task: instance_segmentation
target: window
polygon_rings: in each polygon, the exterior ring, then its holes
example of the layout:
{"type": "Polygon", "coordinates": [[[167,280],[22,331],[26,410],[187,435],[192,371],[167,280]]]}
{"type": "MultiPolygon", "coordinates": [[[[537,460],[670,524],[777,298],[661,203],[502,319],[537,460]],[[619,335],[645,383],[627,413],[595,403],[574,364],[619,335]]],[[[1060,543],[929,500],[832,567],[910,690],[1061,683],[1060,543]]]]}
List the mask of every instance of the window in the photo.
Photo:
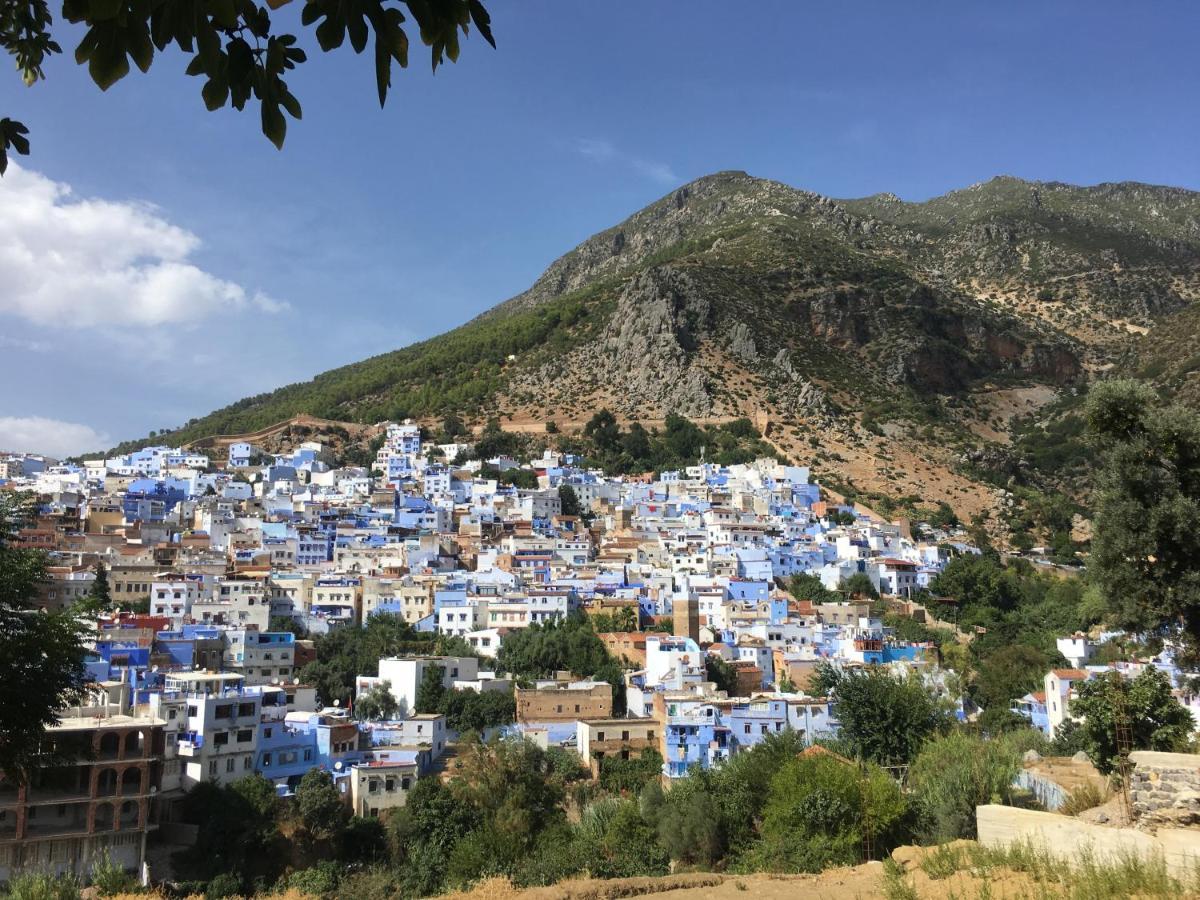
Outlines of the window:
{"type": "Polygon", "coordinates": [[[235,764],[236,760],[231,756],[226,763],[226,772],[231,773],[235,771],[235,764]]]}
{"type": "Polygon", "coordinates": [[[243,770],[252,770],[252,759],[249,755],[243,758],[243,770]]]}
{"type": "Polygon", "coordinates": [[[217,773],[217,760],[212,760],[209,764],[209,775],[214,777],[217,773]]]}
{"type": "Polygon", "coordinates": [[[253,740],[253,729],[242,729],[237,732],[237,740],[239,743],[244,742],[249,742],[253,740]]]}
{"type": "Polygon", "coordinates": [[[214,746],[219,747],[226,746],[229,742],[229,733],[222,731],[214,734],[214,746]]]}
{"type": "Polygon", "coordinates": [[[746,734],[750,734],[751,732],[751,726],[749,723],[745,723],[744,726],[744,733],[746,734]]]}
{"type": "Polygon", "coordinates": [[[271,755],[269,752],[263,754],[262,760],[262,764],[264,768],[270,767],[271,763],[271,755]]]}

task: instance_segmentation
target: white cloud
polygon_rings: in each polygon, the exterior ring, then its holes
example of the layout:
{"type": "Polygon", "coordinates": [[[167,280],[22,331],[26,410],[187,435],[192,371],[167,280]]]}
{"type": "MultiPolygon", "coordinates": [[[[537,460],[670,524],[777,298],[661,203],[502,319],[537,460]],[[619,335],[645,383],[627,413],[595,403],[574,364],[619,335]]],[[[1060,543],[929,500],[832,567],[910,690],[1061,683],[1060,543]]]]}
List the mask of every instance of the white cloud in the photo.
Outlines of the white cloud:
{"type": "Polygon", "coordinates": [[[669,164],[651,160],[623,152],[610,141],[599,139],[582,138],[574,141],[573,145],[576,152],[598,164],[619,163],[629,167],[638,173],[660,183],[677,184],[680,180],[669,164]]]}
{"type": "Polygon", "coordinates": [[[90,451],[102,450],[112,444],[109,436],[86,425],[62,421],[38,416],[24,417],[0,417],[0,450],[41,453],[54,457],[64,457],[90,451]]]}
{"type": "Polygon", "coordinates": [[[194,323],[218,313],[249,309],[272,313],[288,308],[285,304],[213,275],[189,261],[201,242],[196,235],[167,221],[159,210],[149,204],[78,198],[67,185],[50,179],[12,164],[0,185],[0,311],[38,324],[81,327],[134,325],[147,326],[194,323]]]}

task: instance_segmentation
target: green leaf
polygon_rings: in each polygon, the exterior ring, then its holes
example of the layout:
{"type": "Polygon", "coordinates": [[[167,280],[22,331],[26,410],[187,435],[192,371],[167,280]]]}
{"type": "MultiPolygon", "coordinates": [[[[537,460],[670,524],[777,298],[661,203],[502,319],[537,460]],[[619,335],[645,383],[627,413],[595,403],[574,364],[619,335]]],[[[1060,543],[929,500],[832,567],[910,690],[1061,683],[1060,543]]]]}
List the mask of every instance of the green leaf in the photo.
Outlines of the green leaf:
{"type": "Polygon", "coordinates": [[[356,14],[351,16],[347,23],[347,27],[351,44],[356,53],[360,53],[365,49],[368,38],[368,30],[366,22],[361,16],[356,14]]]}
{"type": "Polygon", "coordinates": [[[221,46],[218,32],[205,22],[198,27],[196,34],[199,55],[204,61],[206,72],[213,72],[219,63],[221,55],[221,46]]]}
{"type": "Polygon", "coordinates": [[[298,100],[288,91],[284,89],[280,97],[280,102],[283,107],[293,118],[298,120],[302,119],[302,109],[298,100]]]}
{"type": "Polygon", "coordinates": [[[375,46],[375,65],[378,96],[381,108],[385,105],[387,93],[391,82],[391,69],[392,55],[390,49],[385,43],[383,35],[377,35],[375,46]]]}
{"type": "Polygon", "coordinates": [[[0,177],[6,172],[8,165],[8,156],[7,151],[10,146],[17,153],[21,155],[28,155],[30,148],[28,140],[24,135],[28,135],[28,129],[21,122],[4,117],[0,122],[0,177]]]}
{"type": "Polygon", "coordinates": [[[95,49],[91,54],[89,60],[89,73],[94,81],[102,90],[106,90],[130,72],[123,34],[116,28],[110,25],[105,28],[95,49]]]}
{"type": "Polygon", "coordinates": [[[286,120],[278,105],[264,100],[261,107],[262,129],[264,134],[278,149],[282,149],[286,133],[286,120]]]}
{"type": "Polygon", "coordinates": [[[77,64],[81,65],[88,61],[97,46],[99,42],[99,33],[97,28],[92,27],[85,35],[75,50],[75,59],[77,64]]]}
{"type": "Polygon", "coordinates": [[[94,22],[115,19],[122,10],[124,6],[124,0],[89,0],[89,11],[88,18],[94,22]]]}
{"type": "Polygon", "coordinates": [[[497,46],[491,30],[491,19],[490,15],[479,0],[469,0],[469,8],[471,18],[477,29],[487,42],[494,48],[497,46]]]}
{"type": "Polygon", "coordinates": [[[209,79],[202,88],[202,97],[208,110],[213,112],[226,104],[229,93],[228,81],[224,78],[214,78],[209,79]]]}
{"type": "Polygon", "coordinates": [[[146,22],[133,22],[127,31],[129,54],[134,62],[143,73],[148,71],[153,60],[154,49],[146,22]]]}
{"type": "Polygon", "coordinates": [[[238,23],[238,17],[235,0],[208,0],[207,5],[213,20],[222,28],[235,28],[238,23]]]}

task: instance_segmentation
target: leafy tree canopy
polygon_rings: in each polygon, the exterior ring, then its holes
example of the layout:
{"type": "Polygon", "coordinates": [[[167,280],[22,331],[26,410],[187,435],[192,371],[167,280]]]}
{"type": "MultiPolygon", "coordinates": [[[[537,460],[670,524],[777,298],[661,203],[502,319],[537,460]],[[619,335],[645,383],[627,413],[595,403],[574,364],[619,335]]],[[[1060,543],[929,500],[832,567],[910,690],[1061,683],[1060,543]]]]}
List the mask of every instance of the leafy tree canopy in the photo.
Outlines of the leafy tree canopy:
{"type": "Polygon", "coordinates": [[[900,678],[883,669],[841,671],[824,662],[819,668],[816,678],[835,700],[837,716],[841,724],[839,739],[849,752],[863,759],[883,765],[900,765],[909,763],[926,740],[949,724],[933,698],[916,676],[900,678]]]}
{"type": "Polygon", "coordinates": [[[58,722],[60,710],[78,699],[84,680],[84,627],[71,612],[41,612],[36,609],[37,588],[45,577],[45,553],[12,543],[13,534],[31,521],[33,510],[31,498],[0,493],[0,672],[4,673],[0,680],[0,771],[22,780],[36,764],[46,728],[58,722]]]}
{"type": "Polygon", "coordinates": [[[1104,773],[1112,772],[1118,761],[1115,726],[1117,715],[1122,705],[1132,732],[1132,745],[1134,750],[1176,751],[1185,748],[1194,725],[1191,713],[1173,696],[1169,677],[1160,670],[1148,666],[1135,679],[1127,680],[1114,671],[1076,685],[1077,697],[1071,704],[1070,715],[1082,720],[1080,727],[1083,745],[1097,768],[1104,773]]]}
{"type": "MultiPolygon", "coordinates": [[[[268,0],[265,7],[248,0],[204,0],[191,4],[161,0],[124,3],[113,0],[63,0],[61,18],[86,30],[74,54],[78,64],[87,64],[90,77],[104,91],[131,72],[131,63],[145,73],[156,56],[173,45],[190,58],[187,75],[204,77],[200,96],[209,111],[229,105],[242,111],[252,98],[260,106],[262,132],[280,149],[287,131],[287,117],[301,119],[301,106],[283,77],[308,59],[295,34],[278,29],[267,6],[276,11],[292,0],[268,0]]],[[[381,107],[390,88],[393,61],[403,68],[408,66],[409,38],[404,24],[411,20],[430,52],[433,69],[445,60],[458,61],[460,30],[465,36],[472,24],[494,48],[489,15],[481,0],[404,0],[395,4],[381,0],[357,0],[352,5],[335,0],[306,0],[300,11],[300,25],[312,29],[321,51],[333,51],[347,42],[360,55],[372,41],[376,87],[381,107]]],[[[63,50],[52,34],[53,19],[48,0],[8,0],[0,4],[0,46],[13,57],[26,86],[45,78],[44,62],[63,50]]],[[[29,154],[28,129],[21,123],[4,117],[0,122],[0,175],[7,169],[7,151],[29,154]]]]}
{"type": "Polygon", "coordinates": [[[1150,386],[1134,381],[1116,380],[1095,384],[1089,396],[1086,411],[1088,432],[1103,461],[1095,499],[1095,529],[1090,566],[1118,625],[1132,631],[1182,638],[1185,658],[1200,659],[1200,415],[1178,404],[1163,406],[1150,386]]]}

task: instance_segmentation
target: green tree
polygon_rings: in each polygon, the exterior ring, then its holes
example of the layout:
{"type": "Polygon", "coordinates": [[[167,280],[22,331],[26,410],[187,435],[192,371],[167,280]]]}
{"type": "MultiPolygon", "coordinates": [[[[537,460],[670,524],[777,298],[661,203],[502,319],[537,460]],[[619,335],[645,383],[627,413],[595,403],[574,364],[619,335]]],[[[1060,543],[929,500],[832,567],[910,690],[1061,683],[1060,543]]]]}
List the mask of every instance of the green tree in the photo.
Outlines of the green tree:
{"type": "Polygon", "coordinates": [[[482,733],[492,727],[510,724],[515,720],[515,700],[513,694],[505,692],[450,689],[444,692],[439,703],[438,711],[445,715],[449,727],[460,732],[472,731],[482,733]]]}
{"type": "Polygon", "coordinates": [[[443,666],[437,665],[432,665],[426,667],[418,686],[415,701],[415,712],[420,713],[434,713],[438,711],[446,690],[443,685],[443,681],[445,670],[443,666]]]}
{"type": "Polygon", "coordinates": [[[393,719],[399,715],[400,705],[391,691],[391,683],[385,680],[359,697],[355,699],[354,708],[355,718],[366,721],[376,721],[393,719]]]}
{"type": "Polygon", "coordinates": [[[840,723],[839,739],[853,755],[881,765],[901,765],[910,762],[925,741],[948,724],[945,716],[917,676],[897,677],[885,670],[875,668],[845,672],[824,666],[821,673],[836,704],[836,714],[840,723]]]}
{"type": "Polygon", "coordinates": [[[533,625],[509,634],[501,645],[497,662],[507,671],[521,677],[534,678],[552,676],[555,672],[566,670],[581,676],[607,681],[613,686],[614,712],[620,714],[624,709],[624,686],[621,666],[596,635],[587,617],[578,614],[533,625]]]}
{"type": "Polygon", "coordinates": [[[389,822],[397,862],[406,894],[413,896],[429,896],[439,893],[445,881],[447,866],[455,845],[479,824],[480,813],[470,804],[459,798],[437,778],[420,778],[409,794],[405,805],[392,816],[389,822]]]}
{"type": "Polygon", "coordinates": [[[607,756],[600,760],[599,773],[600,786],[605,790],[614,793],[629,792],[638,793],[647,782],[661,777],[663,762],[662,756],[656,751],[648,749],[635,758],[623,759],[617,756],[607,756]]]}
{"type": "Polygon", "coordinates": [[[669,791],[664,793],[656,783],[643,793],[642,804],[655,824],[658,841],[672,859],[691,865],[710,867],[716,864],[725,852],[726,844],[723,812],[720,805],[717,780],[706,773],[696,772],[674,783],[669,791]]]}
{"type": "Polygon", "coordinates": [[[789,760],[771,780],[769,796],[764,813],[761,842],[753,855],[760,866],[773,871],[816,872],[833,865],[852,865],[860,862],[865,823],[869,822],[874,842],[884,851],[905,813],[906,805],[898,786],[885,772],[872,764],[862,768],[829,754],[818,754],[789,760]]]}
{"type": "Polygon", "coordinates": [[[329,773],[319,769],[310,769],[304,774],[296,791],[296,800],[302,821],[309,832],[317,838],[332,838],[338,835],[349,819],[349,813],[329,773]]]}
{"type": "Polygon", "coordinates": [[[830,603],[835,603],[844,599],[837,592],[827,589],[819,577],[810,573],[794,574],[788,583],[788,591],[798,600],[808,600],[815,604],[830,603]]]}
{"type": "Polygon", "coordinates": [[[107,570],[102,560],[97,560],[94,569],[96,576],[89,593],[93,602],[101,609],[109,609],[112,605],[112,601],[107,570]]]}
{"type": "Polygon", "coordinates": [[[1113,612],[1115,624],[1130,631],[1170,635],[1180,632],[1187,661],[1200,659],[1200,416],[1179,404],[1163,406],[1151,386],[1135,381],[1116,380],[1097,383],[1089,394],[1086,413],[1089,434],[1103,461],[1094,502],[1095,528],[1090,566],[1096,584],[1100,585],[1113,612]]]}
{"type": "Polygon", "coordinates": [[[451,413],[444,417],[441,431],[442,443],[451,443],[458,437],[470,434],[460,417],[451,413]]]}
{"type": "Polygon", "coordinates": [[[13,544],[10,536],[32,520],[33,506],[30,497],[0,493],[0,672],[4,673],[0,680],[0,770],[15,779],[24,780],[37,761],[46,728],[59,722],[59,711],[76,700],[84,681],[85,651],[82,625],[68,612],[41,612],[36,609],[37,587],[45,578],[45,553],[13,544]]]}
{"type": "Polygon", "coordinates": [[[918,816],[917,833],[923,843],[943,843],[957,839],[974,839],[976,835],[976,806],[998,801],[1005,802],[1010,798],[1014,781],[1020,769],[1020,755],[1012,744],[1005,740],[987,740],[956,731],[930,740],[920,751],[909,770],[908,785],[913,794],[918,816]]]}
{"type": "MultiPolygon", "coordinates": [[[[186,15],[171,3],[121,4],[87,0],[64,0],[62,18],[85,31],[74,55],[77,63],[87,63],[91,79],[105,91],[131,71],[131,62],[142,72],[148,71],[156,55],[174,44],[190,59],[186,74],[205,77],[200,92],[205,107],[212,111],[228,104],[242,111],[253,96],[260,108],[263,133],[278,147],[282,147],[287,129],[285,113],[293,119],[301,118],[301,106],[283,77],[308,59],[294,35],[274,28],[269,10],[249,0],[202,4],[186,15]]],[[[334,0],[309,0],[301,12],[301,24],[314,28],[316,43],[324,51],[332,51],[348,40],[355,53],[363,53],[373,32],[375,81],[381,107],[391,84],[392,62],[407,67],[409,43],[400,4],[366,0],[351,8],[334,0]]],[[[54,37],[48,0],[13,0],[0,5],[0,46],[13,57],[27,86],[45,78],[43,63],[62,49],[54,37]]],[[[445,60],[458,61],[460,29],[465,36],[472,23],[488,43],[495,47],[489,15],[480,0],[404,0],[403,4],[429,50],[434,69],[445,60]]],[[[0,118],[0,175],[6,170],[8,150],[24,155],[29,153],[28,130],[22,123],[0,118]]],[[[275,9],[290,0],[273,0],[268,5],[275,9]]]]}
{"type": "Polygon", "coordinates": [[[562,516],[580,516],[582,513],[582,509],[576,493],[573,487],[567,484],[562,484],[557,491],[560,499],[562,516]]]}
{"type": "Polygon", "coordinates": [[[598,411],[584,426],[583,434],[592,441],[600,453],[609,453],[619,450],[621,431],[612,412],[606,408],[598,411]]]}
{"type": "Polygon", "coordinates": [[[705,673],[706,680],[713,682],[718,690],[725,691],[729,697],[738,696],[737,672],[734,666],[715,654],[710,653],[705,656],[705,673]]]}
{"type": "Polygon", "coordinates": [[[839,592],[849,595],[855,595],[875,600],[879,599],[879,591],[866,573],[858,572],[839,582],[839,592]]]}
{"type": "Polygon", "coordinates": [[[1132,732],[1132,747],[1136,750],[1173,751],[1185,749],[1194,725],[1191,713],[1174,698],[1169,677],[1160,670],[1148,666],[1135,679],[1127,680],[1115,672],[1109,672],[1076,685],[1077,697],[1070,705],[1070,715],[1081,720],[1080,731],[1089,756],[1100,771],[1107,774],[1115,768],[1118,760],[1115,730],[1117,710],[1122,705],[1132,732]]]}
{"type": "Polygon", "coordinates": [[[979,662],[976,676],[971,685],[972,697],[986,713],[995,710],[1008,710],[1013,701],[1038,688],[1042,683],[1045,673],[1055,661],[1054,657],[1036,648],[1023,644],[1013,644],[998,649],[979,662]]]}
{"type": "Polygon", "coordinates": [[[805,749],[805,739],[799,732],[789,729],[782,732],[770,734],[747,752],[739,752],[716,772],[700,773],[720,808],[719,824],[721,838],[731,856],[737,857],[747,851],[757,836],[756,825],[761,821],[772,777],[784,765],[805,749]]]}
{"type": "Polygon", "coordinates": [[[308,632],[304,625],[289,615],[278,615],[270,617],[269,626],[269,630],[273,632],[288,632],[292,634],[298,639],[303,639],[308,637],[308,632]]]}
{"type": "Polygon", "coordinates": [[[372,865],[386,862],[388,858],[387,834],[382,822],[377,818],[354,816],[349,819],[339,836],[339,846],[338,857],[343,863],[372,865]]]}
{"type": "Polygon", "coordinates": [[[208,881],[224,873],[233,874],[239,893],[246,882],[260,876],[272,881],[278,877],[283,855],[277,823],[278,800],[273,783],[256,773],[222,787],[209,782],[199,783],[184,796],[182,807],[184,821],[197,825],[197,839],[194,845],[175,854],[172,859],[176,872],[185,879],[208,881]]]}
{"type": "Polygon", "coordinates": [[[641,814],[637,800],[620,800],[598,840],[588,848],[591,852],[586,855],[588,872],[595,878],[626,878],[640,876],[660,876],[668,873],[669,857],[658,845],[653,827],[641,814]]]}

